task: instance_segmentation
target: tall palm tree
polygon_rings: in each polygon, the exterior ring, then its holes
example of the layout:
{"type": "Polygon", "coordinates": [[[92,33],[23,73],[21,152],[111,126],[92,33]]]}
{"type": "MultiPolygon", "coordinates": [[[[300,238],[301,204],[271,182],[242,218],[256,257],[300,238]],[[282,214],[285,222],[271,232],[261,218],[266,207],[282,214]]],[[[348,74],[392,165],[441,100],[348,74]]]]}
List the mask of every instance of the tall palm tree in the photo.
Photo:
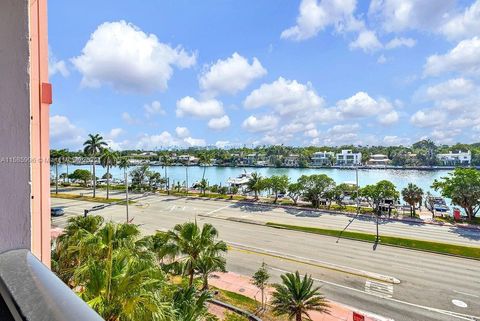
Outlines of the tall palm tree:
{"type": "Polygon", "coordinates": [[[196,268],[197,272],[201,275],[203,282],[202,290],[208,290],[208,279],[211,274],[215,272],[226,272],[226,259],[220,254],[210,249],[202,253],[197,263],[197,267],[196,268]]]}
{"type": "Polygon", "coordinates": [[[102,166],[107,168],[107,174],[106,172],[107,181],[107,194],[106,198],[109,199],[109,194],[110,176],[110,167],[116,165],[119,157],[117,152],[115,152],[109,149],[105,148],[100,156],[100,163],[102,166]]]}
{"type": "Polygon", "coordinates": [[[408,186],[401,191],[402,196],[404,201],[410,205],[410,213],[411,217],[414,217],[416,213],[415,208],[416,204],[420,204],[422,203],[423,195],[424,194],[422,189],[416,185],[412,183],[409,183],[408,186]]]}
{"type": "Polygon", "coordinates": [[[58,194],[58,178],[59,180],[58,173],[58,165],[61,160],[62,156],[62,152],[59,150],[53,150],[50,152],[50,156],[51,162],[52,160],[55,165],[55,193],[58,194]]]}
{"type": "Polygon", "coordinates": [[[225,242],[216,240],[218,236],[218,231],[210,224],[204,224],[201,229],[196,221],[176,225],[173,230],[168,232],[169,238],[169,243],[167,246],[170,250],[170,254],[174,256],[179,257],[179,261],[182,265],[184,274],[189,276],[189,285],[193,285],[194,276],[197,269],[197,266],[202,255],[219,255],[227,251],[227,246],[225,242]]]}
{"type": "Polygon", "coordinates": [[[205,151],[199,154],[199,165],[200,163],[203,167],[202,181],[204,178],[205,180],[206,168],[207,166],[211,164],[211,155],[209,152],[205,151]]]}
{"type": "Polygon", "coordinates": [[[84,153],[92,157],[93,179],[93,197],[97,196],[96,195],[96,179],[95,168],[96,158],[99,153],[104,149],[107,144],[103,139],[103,137],[98,134],[92,135],[94,134],[89,134],[88,138],[84,143],[84,153]]]}
{"type": "Polygon", "coordinates": [[[124,157],[121,157],[118,163],[119,167],[119,168],[124,170],[124,178],[125,188],[126,208],[126,218],[127,224],[129,221],[129,196],[128,177],[128,173],[127,175],[128,168],[130,164],[128,158],[124,157]]]}
{"type": "Polygon", "coordinates": [[[171,164],[171,159],[167,153],[163,153],[161,156],[162,168],[163,166],[165,174],[164,172],[166,183],[165,181],[165,185],[167,192],[168,196],[170,192],[168,184],[169,182],[167,173],[167,169],[171,164]]]}
{"type": "MultiPolygon", "coordinates": [[[[78,294],[85,301],[107,321],[126,320],[165,320],[167,316],[173,312],[170,304],[166,302],[162,291],[165,291],[165,275],[157,265],[154,254],[145,247],[144,240],[140,238],[140,231],[137,226],[129,224],[120,224],[108,223],[99,227],[95,220],[90,216],[75,221],[72,227],[67,227],[67,232],[71,233],[69,237],[74,237],[76,242],[67,247],[65,251],[58,255],[65,256],[69,253],[77,253],[77,260],[73,268],[74,272],[70,285],[78,294]],[[93,227],[93,230],[88,230],[82,227],[93,227]]],[[[59,239],[60,247],[65,239],[59,239]]]]}
{"type": "Polygon", "coordinates": [[[302,279],[300,276],[298,270],[295,274],[291,273],[287,273],[281,276],[282,280],[282,284],[274,284],[273,286],[275,290],[272,295],[272,299],[271,303],[273,307],[273,313],[277,316],[287,315],[290,320],[302,321],[303,316],[306,316],[309,320],[311,319],[308,313],[310,311],[328,312],[328,305],[325,299],[319,291],[319,287],[313,287],[313,281],[311,276],[305,275],[302,279]]]}
{"type": "Polygon", "coordinates": [[[254,196],[255,200],[258,200],[258,196],[259,192],[263,189],[263,181],[264,181],[262,177],[259,173],[255,172],[253,172],[251,176],[251,177],[247,183],[248,188],[252,191],[254,191],[254,196]]]}

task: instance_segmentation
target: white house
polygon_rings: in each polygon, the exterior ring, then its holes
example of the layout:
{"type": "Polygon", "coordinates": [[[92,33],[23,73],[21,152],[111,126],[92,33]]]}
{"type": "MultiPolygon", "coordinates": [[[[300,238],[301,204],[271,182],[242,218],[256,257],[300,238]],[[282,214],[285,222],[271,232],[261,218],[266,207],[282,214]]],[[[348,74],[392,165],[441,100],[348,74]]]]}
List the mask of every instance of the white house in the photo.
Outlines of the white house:
{"type": "Polygon", "coordinates": [[[193,165],[198,164],[198,158],[195,157],[190,155],[178,155],[177,158],[178,162],[189,165],[193,165]]]}
{"type": "Polygon", "coordinates": [[[315,167],[316,166],[322,166],[331,165],[332,161],[332,160],[335,156],[334,152],[320,151],[322,152],[316,152],[312,155],[311,160],[311,166],[315,167]]]}
{"type": "Polygon", "coordinates": [[[298,167],[299,165],[299,155],[293,154],[287,155],[289,156],[284,157],[283,162],[284,166],[289,167],[298,167]]]}
{"type": "Polygon", "coordinates": [[[336,154],[336,161],[337,165],[357,165],[361,164],[362,159],[362,155],[360,152],[356,153],[353,153],[352,150],[342,150],[342,152],[336,154]]]}
{"type": "Polygon", "coordinates": [[[471,163],[471,151],[463,152],[462,151],[454,152],[450,151],[449,153],[443,154],[437,154],[437,159],[444,165],[470,165],[471,163]]]}
{"type": "Polygon", "coordinates": [[[369,160],[367,162],[368,165],[387,165],[390,161],[390,160],[386,155],[382,154],[375,154],[371,155],[369,160]]]}

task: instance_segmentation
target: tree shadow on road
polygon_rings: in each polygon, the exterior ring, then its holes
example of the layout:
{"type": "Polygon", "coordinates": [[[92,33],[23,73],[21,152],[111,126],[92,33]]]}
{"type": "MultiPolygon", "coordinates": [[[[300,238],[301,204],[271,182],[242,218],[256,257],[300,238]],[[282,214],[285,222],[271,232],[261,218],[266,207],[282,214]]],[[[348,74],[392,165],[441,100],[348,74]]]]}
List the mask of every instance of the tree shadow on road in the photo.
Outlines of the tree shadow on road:
{"type": "Polygon", "coordinates": [[[237,208],[245,212],[262,212],[271,211],[277,207],[266,204],[255,203],[243,202],[238,202],[229,207],[233,208],[237,208]]]}
{"type": "Polygon", "coordinates": [[[462,237],[471,240],[475,240],[480,241],[480,230],[471,229],[460,227],[452,227],[448,230],[451,232],[457,234],[462,237]]]}

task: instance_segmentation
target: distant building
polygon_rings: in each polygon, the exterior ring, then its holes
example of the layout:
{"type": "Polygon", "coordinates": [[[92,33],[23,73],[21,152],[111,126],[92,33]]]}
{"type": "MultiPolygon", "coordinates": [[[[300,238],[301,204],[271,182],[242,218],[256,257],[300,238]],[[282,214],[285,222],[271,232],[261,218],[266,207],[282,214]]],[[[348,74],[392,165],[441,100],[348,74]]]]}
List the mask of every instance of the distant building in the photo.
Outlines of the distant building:
{"type": "Polygon", "coordinates": [[[368,165],[386,165],[391,161],[386,155],[382,154],[374,154],[372,155],[371,155],[369,160],[367,162],[368,165]]]}
{"type": "Polygon", "coordinates": [[[332,165],[332,160],[333,160],[335,156],[334,152],[320,151],[322,152],[316,152],[312,155],[311,160],[311,166],[315,167],[318,166],[323,166],[332,165]]]}
{"type": "Polygon", "coordinates": [[[361,164],[362,159],[362,155],[360,152],[356,153],[353,153],[352,150],[342,150],[342,152],[336,154],[336,164],[345,166],[352,165],[357,165],[361,164]]]}
{"type": "Polygon", "coordinates": [[[190,155],[181,155],[177,156],[177,161],[183,164],[190,165],[194,165],[198,164],[198,158],[195,157],[190,155]]]}
{"type": "Polygon", "coordinates": [[[244,160],[244,164],[251,166],[254,166],[256,164],[257,158],[257,154],[255,153],[251,154],[249,154],[245,156],[244,160]]]}
{"type": "Polygon", "coordinates": [[[442,164],[443,165],[449,166],[460,165],[470,165],[471,163],[471,153],[470,151],[464,152],[460,151],[456,152],[449,151],[451,152],[444,154],[437,154],[437,158],[442,164]]]}
{"type": "Polygon", "coordinates": [[[298,167],[299,165],[299,155],[295,154],[291,154],[283,158],[283,165],[287,167],[298,167]]]}

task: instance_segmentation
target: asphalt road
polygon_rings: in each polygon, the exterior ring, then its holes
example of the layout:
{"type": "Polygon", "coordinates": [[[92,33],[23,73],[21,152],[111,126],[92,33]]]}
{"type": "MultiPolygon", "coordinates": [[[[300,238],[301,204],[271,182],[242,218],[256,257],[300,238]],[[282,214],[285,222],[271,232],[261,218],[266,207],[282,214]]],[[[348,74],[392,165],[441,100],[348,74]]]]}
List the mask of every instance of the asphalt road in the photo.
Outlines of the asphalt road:
{"type": "MultiPolygon", "coordinates": [[[[200,223],[212,223],[219,230],[221,238],[232,246],[227,256],[228,270],[251,276],[263,261],[268,264],[274,282],[286,271],[309,273],[320,284],[327,298],[396,320],[432,320],[480,320],[480,261],[470,260],[379,245],[374,249],[372,244],[341,239],[337,244],[336,238],[276,229],[250,223],[265,221],[277,222],[281,219],[294,220],[292,224],[305,225],[314,224],[337,228],[349,222],[346,216],[322,214],[318,217],[303,216],[298,212],[266,208],[262,206],[222,201],[156,196],[150,196],[129,207],[133,223],[140,224],[145,234],[170,228],[176,224],[197,218],[200,223]],[[400,283],[385,282],[390,278],[398,279],[400,283]]],[[[383,233],[407,233],[411,239],[418,235],[425,239],[440,240],[454,239],[455,243],[474,245],[479,244],[478,234],[462,234],[445,227],[422,225],[410,225],[403,223],[389,223],[380,226],[383,233]]],[[[53,219],[53,226],[64,226],[69,216],[83,214],[84,209],[99,204],[53,198],[52,206],[63,206],[67,214],[63,217],[53,219]]],[[[125,206],[113,206],[94,213],[116,221],[125,221],[125,206]]],[[[375,228],[372,221],[359,221],[356,228],[372,232],[375,228]]]]}

